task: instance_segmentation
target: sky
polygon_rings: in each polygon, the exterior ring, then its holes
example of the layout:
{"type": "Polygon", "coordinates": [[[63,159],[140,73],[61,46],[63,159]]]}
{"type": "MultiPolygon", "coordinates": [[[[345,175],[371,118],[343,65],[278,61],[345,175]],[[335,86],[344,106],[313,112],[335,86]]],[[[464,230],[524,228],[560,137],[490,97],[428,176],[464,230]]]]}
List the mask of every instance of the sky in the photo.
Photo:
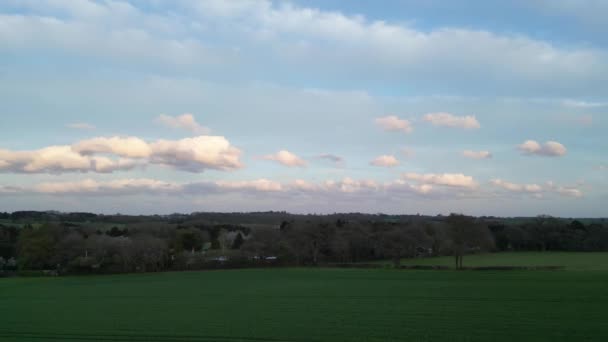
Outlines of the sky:
{"type": "Polygon", "coordinates": [[[455,212],[475,215],[520,216],[605,217],[608,200],[608,33],[608,0],[473,1],[391,0],[379,2],[356,0],[271,1],[267,0],[5,0],[0,3],[0,211],[33,210],[87,211],[101,213],[146,214],[203,211],[287,211],[297,213],[356,212],[435,215],[455,212]]]}

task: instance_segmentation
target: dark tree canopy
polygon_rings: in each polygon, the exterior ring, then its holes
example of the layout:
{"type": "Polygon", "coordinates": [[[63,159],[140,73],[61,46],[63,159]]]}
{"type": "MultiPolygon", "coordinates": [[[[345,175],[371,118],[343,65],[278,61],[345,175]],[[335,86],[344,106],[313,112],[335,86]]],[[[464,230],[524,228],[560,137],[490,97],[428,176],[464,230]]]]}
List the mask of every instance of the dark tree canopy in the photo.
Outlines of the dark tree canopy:
{"type": "Polygon", "coordinates": [[[398,267],[402,258],[414,258],[424,256],[454,256],[456,268],[462,268],[464,255],[489,251],[608,251],[608,227],[605,219],[567,219],[542,216],[527,218],[472,217],[459,214],[446,216],[396,215],[350,213],[325,215],[299,215],[282,212],[238,213],[204,213],[140,216],[23,211],[0,215],[0,264],[3,269],[38,270],[57,270],[63,273],[149,272],[153,271],[270,265],[315,265],[331,263],[350,263],[389,259],[398,267]]]}

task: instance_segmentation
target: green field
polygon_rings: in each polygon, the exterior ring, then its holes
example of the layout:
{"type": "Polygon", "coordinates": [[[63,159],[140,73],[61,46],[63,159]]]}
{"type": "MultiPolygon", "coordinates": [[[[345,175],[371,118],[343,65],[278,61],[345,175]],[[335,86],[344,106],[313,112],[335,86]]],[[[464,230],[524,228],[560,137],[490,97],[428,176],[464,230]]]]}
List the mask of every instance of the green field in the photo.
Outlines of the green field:
{"type": "MultiPolygon", "coordinates": [[[[564,266],[566,270],[577,271],[608,271],[608,253],[596,252],[583,253],[581,252],[512,252],[510,253],[496,253],[472,255],[464,257],[464,267],[471,267],[502,266],[564,266]]],[[[428,258],[402,259],[402,265],[436,265],[454,267],[454,257],[434,257],[428,258]]]]}
{"type": "MultiPolygon", "coordinates": [[[[386,269],[259,269],[82,277],[0,279],[0,341],[339,341],[608,341],[608,271],[593,270],[596,263],[606,263],[606,254],[571,254],[576,260],[564,271],[410,271],[386,269]],[[584,271],[569,271],[579,264],[584,271]]],[[[555,254],[555,262],[547,253],[492,256],[495,260],[519,258],[525,255],[535,264],[547,258],[547,264],[558,264],[563,255],[555,254]]]]}

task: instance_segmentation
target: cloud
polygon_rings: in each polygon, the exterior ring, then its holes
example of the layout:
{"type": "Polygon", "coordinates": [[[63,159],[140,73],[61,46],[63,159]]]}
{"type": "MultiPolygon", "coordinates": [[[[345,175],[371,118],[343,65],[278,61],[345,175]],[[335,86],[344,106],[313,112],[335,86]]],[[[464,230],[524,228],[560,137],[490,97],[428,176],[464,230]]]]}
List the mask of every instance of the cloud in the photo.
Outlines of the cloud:
{"type": "Polygon", "coordinates": [[[375,159],[370,162],[370,165],[381,167],[394,167],[400,164],[398,159],[391,155],[382,155],[375,158],[375,159]]]}
{"type": "Polygon", "coordinates": [[[132,195],[147,192],[152,192],[156,193],[165,192],[175,192],[182,189],[181,185],[150,179],[125,179],[102,182],[91,179],[84,179],[86,180],[67,182],[52,182],[42,183],[34,186],[33,191],[44,194],[54,194],[58,195],[65,194],[88,194],[111,195],[132,195]]]}
{"type": "Polygon", "coordinates": [[[76,172],[94,172],[107,173],[119,170],[129,170],[135,167],[138,163],[128,159],[124,159],[113,160],[103,156],[89,156],[80,154],[76,152],[69,146],[50,146],[39,150],[25,151],[13,151],[0,149],[0,172],[27,173],[53,173],[76,172]]]}
{"type": "Polygon", "coordinates": [[[488,75],[500,75],[500,84],[514,80],[532,83],[541,83],[556,87],[555,82],[556,77],[562,81],[566,79],[576,80],[578,85],[582,85],[584,75],[597,81],[601,79],[591,72],[595,69],[604,71],[602,57],[605,52],[591,49],[570,49],[558,47],[546,41],[537,40],[520,35],[503,35],[481,30],[473,30],[465,28],[444,27],[422,31],[403,23],[392,23],[384,21],[372,21],[361,15],[348,15],[335,11],[326,11],[289,4],[262,1],[235,6],[216,2],[198,2],[194,7],[203,18],[219,18],[243,25],[253,35],[266,42],[270,41],[289,56],[295,56],[301,63],[316,59],[324,64],[333,63],[333,68],[355,70],[357,66],[365,65],[370,74],[383,75],[406,75],[410,79],[417,77],[428,82],[431,77],[436,82],[450,83],[445,78],[448,73],[462,79],[478,76],[484,89],[488,87],[488,75]],[[470,46],[476,46],[476,54],[469,53],[470,46]],[[283,41],[289,38],[294,39],[293,44],[283,41]],[[326,49],[328,43],[333,49],[326,49]]]}
{"type": "Polygon", "coordinates": [[[307,162],[296,155],[286,150],[281,150],[274,154],[265,155],[261,158],[268,160],[275,161],[283,165],[290,167],[305,167],[307,164],[307,162]]]}
{"type": "Polygon", "coordinates": [[[393,116],[388,116],[375,119],[375,123],[379,126],[386,131],[399,131],[407,133],[412,133],[413,128],[409,120],[401,119],[396,116],[392,115],[393,116]]]}
{"type": "Polygon", "coordinates": [[[428,184],[472,189],[478,186],[477,182],[471,176],[467,176],[463,174],[452,174],[454,173],[435,174],[431,173],[427,174],[410,173],[406,173],[402,175],[404,179],[410,180],[425,184],[428,184]]]}
{"type": "Polygon", "coordinates": [[[606,49],[585,46],[569,47],[520,34],[495,33],[486,30],[444,26],[421,29],[412,24],[370,19],[363,15],[351,15],[336,11],[328,11],[280,1],[184,1],[165,3],[156,1],[145,5],[139,1],[123,2],[111,1],[103,2],[81,1],[76,5],[68,1],[35,2],[31,1],[15,1],[0,19],[0,46],[14,51],[45,50],[98,60],[109,59],[114,62],[141,65],[143,61],[179,68],[188,67],[201,75],[220,66],[232,76],[246,74],[241,71],[253,68],[265,73],[280,72],[286,68],[307,75],[332,78],[345,75],[355,80],[369,80],[437,87],[448,91],[495,90],[532,95],[536,93],[586,95],[590,93],[601,96],[601,83],[607,76],[606,49]],[[215,37],[212,45],[205,39],[210,36],[215,37]],[[475,46],[475,54],[470,53],[470,46],[475,46]]]}
{"type": "Polygon", "coordinates": [[[265,192],[268,191],[279,191],[283,190],[282,184],[278,182],[265,179],[257,179],[259,180],[247,181],[219,181],[215,183],[215,184],[222,189],[235,190],[252,190],[265,192]]]}
{"type": "Polygon", "coordinates": [[[457,116],[450,113],[438,112],[440,113],[431,113],[424,115],[423,120],[424,120],[434,125],[439,126],[468,129],[478,129],[481,127],[475,116],[457,116]]]}
{"type": "Polygon", "coordinates": [[[561,195],[565,196],[570,197],[580,198],[584,196],[582,191],[578,189],[574,188],[560,187],[558,187],[555,191],[561,195]]]}
{"type": "Polygon", "coordinates": [[[144,158],[149,157],[152,153],[150,145],[140,138],[134,137],[112,137],[108,138],[104,137],[99,137],[81,141],[73,145],[72,148],[75,152],[85,155],[100,153],[105,153],[114,154],[122,157],[135,158],[144,158]]]}
{"type": "Polygon", "coordinates": [[[563,99],[561,102],[562,105],[568,107],[587,109],[597,108],[604,107],[608,107],[608,102],[584,101],[586,100],[563,99]]]}
{"type": "Polygon", "coordinates": [[[79,122],[77,123],[75,123],[67,124],[66,127],[74,129],[85,130],[91,130],[96,128],[95,126],[87,123],[79,122]]]}
{"type": "Polygon", "coordinates": [[[345,161],[343,157],[332,154],[322,154],[316,157],[319,158],[317,159],[328,161],[339,167],[343,167],[345,163],[345,161]]]}
{"type": "Polygon", "coordinates": [[[555,141],[548,141],[541,145],[541,144],[534,140],[528,140],[518,146],[518,148],[523,154],[530,155],[534,155],[552,157],[564,156],[567,152],[566,147],[560,143],[555,141]]]}
{"type": "Polygon", "coordinates": [[[240,160],[241,151],[231,145],[227,139],[221,136],[200,136],[178,140],[159,140],[155,142],[148,143],[137,137],[114,137],[108,138],[100,137],[79,142],[73,146],[74,150],[82,154],[111,153],[122,157],[137,158],[146,158],[149,163],[166,165],[190,172],[201,172],[205,169],[228,170],[237,169],[242,167],[240,160]]]}
{"type": "Polygon", "coordinates": [[[493,185],[509,191],[516,192],[539,193],[543,191],[542,187],[537,184],[518,184],[505,181],[501,179],[494,179],[489,182],[493,185]]]}
{"type": "Polygon", "coordinates": [[[156,163],[176,167],[174,168],[192,172],[201,172],[205,169],[212,169],[226,171],[242,168],[243,166],[240,160],[241,151],[235,147],[233,147],[227,139],[221,136],[198,136],[200,137],[188,138],[175,141],[169,140],[159,140],[150,144],[152,153],[150,157],[151,163],[156,163]]]}
{"type": "Polygon", "coordinates": [[[513,183],[499,179],[492,179],[490,184],[503,190],[516,193],[525,193],[534,195],[537,198],[542,198],[544,194],[549,194],[551,193],[566,197],[572,197],[579,198],[583,197],[583,192],[578,188],[571,186],[567,186],[557,185],[552,182],[547,182],[543,185],[535,184],[521,184],[513,183]]]}
{"type": "Polygon", "coordinates": [[[478,151],[466,150],[462,152],[462,155],[467,158],[480,160],[481,159],[488,159],[492,158],[492,154],[488,151],[478,151]]]}
{"type": "Polygon", "coordinates": [[[231,145],[226,138],[219,136],[200,136],[178,140],[160,140],[149,143],[137,137],[99,137],[80,141],[71,146],[52,146],[32,151],[13,151],[0,149],[0,172],[31,173],[97,172],[102,173],[108,173],[119,170],[130,170],[137,166],[152,164],[169,166],[182,170],[192,172],[201,172],[207,169],[227,171],[237,169],[243,166],[240,160],[241,151],[231,145]]]}
{"type": "Polygon", "coordinates": [[[203,126],[198,123],[192,114],[186,113],[175,117],[162,114],[155,120],[158,123],[167,127],[174,128],[185,129],[190,131],[196,134],[209,134],[210,130],[206,127],[203,126]]]}
{"type": "Polygon", "coordinates": [[[487,188],[478,186],[470,177],[459,174],[411,174],[400,179],[386,182],[381,182],[369,179],[355,179],[348,177],[337,180],[328,180],[315,182],[298,179],[299,180],[280,182],[264,178],[249,180],[231,180],[183,182],[166,181],[146,178],[138,179],[131,178],[110,180],[87,179],[72,181],[44,182],[27,186],[0,186],[0,196],[35,195],[68,196],[84,196],[88,197],[103,196],[117,197],[143,195],[158,195],[179,197],[204,198],[213,201],[228,195],[230,199],[246,197],[255,198],[255,202],[264,201],[276,201],[301,205],[308,203],[330,203],[334,204],[345,203],[376,203],[380,201],[397,201],[409,199],[418,200],[447,200],[512,198],[512,194],[521,194],[539,198],[552,194],[557,196],[579,198],[583,197],[582,191],[575,186],[560,186],[547,181],[544,185],[532,184],[518,184],[496,179],[492,180],[487,188]]]}

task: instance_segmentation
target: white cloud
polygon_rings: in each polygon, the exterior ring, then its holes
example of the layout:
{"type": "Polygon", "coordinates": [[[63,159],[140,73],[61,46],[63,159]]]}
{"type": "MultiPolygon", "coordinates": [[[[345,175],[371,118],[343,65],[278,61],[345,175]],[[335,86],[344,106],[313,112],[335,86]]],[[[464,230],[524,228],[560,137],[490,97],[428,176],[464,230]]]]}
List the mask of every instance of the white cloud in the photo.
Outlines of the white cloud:
{"type": "Polygon", "coordinates": [[[588,109],[604,107],[608,107],[608,102],[601,102],[589,101],[581,100],[565,99],[560,102],[563,106],[576,108],[583,109],[588,109]]]}
{"type": "Polygon", "coordinates": [[[536,184],[518,184],[505,181],[501,179],[494,179],[489,182],[493,185],[509,191],[515,192],[519,192],[538,193],[543,191],[540,185],[536,184]]]}
{"type": "Polygon", "coordinates": [[[265,179],[257,179],[259,180],[245,181],[219,181],[215,183],[222,189],[241,190],[253,190],[265,192],[268,191],[279,191],[283,190],[282,184],[278,182],[265,179]]]}
{"type": "Polygon", "coordinates": [[[237,169],[243,166],[240,160],[241,151],[231,145],[226,138],[219,136],[201,136],[177,140],[160,140],[149,143],[137,137],[99,137],[80,141],[71,146],[52,146],[32,151],[20,151],[0,150],[0,171],[20,173],[52,173],[75,172],[94,172],[107,173],[119,170],[128,170],[138,166],[150,164],[160,164],[191,172],[201,172],[207,169],[211,169],[227,171],[237,169]]]}
{"type": "Polygon", "coordinates": [[[451,173],[437,174],[429,173],[431,174],[405,173],[403,176],[404,179],[420,182],[419,183],[445,186],[474,189],[478,186],[477,182],[474,180],[472,176],[467,176],[463,174],[455,174],[451,173]]]}
{"type": "Polygon", "coordinates": [[[261,158],[268,160],[275,161],[283,165],[290,167],[305,167],[307,164],[307,162],[296,155],[286,150],[281,150],[274,154],[265,155],[261,158]]]}
{"type": "Polygon", "coordinates": [[[488,159],[492,158],[492,154],[488,151],[478,151],[466,150],[462,152],[462,155],[467,158],[474,159],[488,159]]]}
{"type": "Polygon", "coordinates": [[[152,152],[150,159],[151,163],[157,163],[172,166],[179,169],[194,172],[200,172],[206,169],[224,170],[225,171],[236,169],[243,167],[240,159],[241,151],[231,145],[229,141],[224,137],[220,136],[198,136],[200,137],[188,138],[175,141],[169,140],[160,140],[150,144],[152,152]]]}
{"type": "Polygon", "coordinates": [[[168,11],[165,6],[158,6],[161,10],[151,10],[137,2],[46,1],[14,1],[15,11],[4,13],[0,19],[0,47],[17,51],[40,50],[66,51],[72,55],[109,59],[126,63],[156,62],[176,66],[213,67],[222,65],[240,75],[241,67],[255,67],[267,72],[277,70],[276,66],[298,66],[302,73],[314,72],[321,76],[350,75],[354,78],[375,80],[433,84],[458,90],[468,87],[499,88],[511,85],[510,91],[555,93],[567,91],[571,94],[584,96],[590,92],[601,95],[598,85],[607,77],[606,49],[585,47],[563,47],[553,43],[516,34],[504,34],[458,27],[443,27],[422,30],[406,23],[372,20],[362,15],[349,15],[335,11],[327,11],[284,2],[258,1],[173,1],[168,11]],[[215,44],[206,44],[205,37],[216,36],[215,44]],[[470,53],[470,46],[475,46],[475,53],[470,53]]]}
{"type": "Polygon", "coordinates": [[[87,123],[81,122],[76,122],[78,123],[73,123],[66,125],[68,128],[84,130],[91,130],[96,128],[95,126],[87,123]]]}
{"type": "Polygon", "coordinates": [[[574,188],[558,187],[556,190],[559,194],[564,196],[571,197],[579,198],[583,197],[583,193],[581,190],[574,188]]]}
{"type": "Polygon", "coordinates": [[[50,146],[38,150],[26,151],[13,151],[0,149],[0,172],[29,173],[52,173],[75,172],[98,172],[105,173],[120,170],[129,170],[136,166],[135,162],[126,159],[114,160],[100,156],[99,157],[83,155],[76,152],[69,146],[50,146]]]}
{"type": "Polygon", "coordinates": [[[481,127],[475,116],[457,116],[450,113],[438,112],[440,113],[429,113],[424,115],[423,119],[428,122],[434,125],[439,126],[443,126],[456,128],[471,129],[477,129],[481,127]]]}
{"type": "Polygon", "coordinates": [[[114,154],[122,157],[135,158],[145,158],[151,155],[152,151],[148,143],[141,139],[136,137],[112,137],[108,138],[104,137],[99,137],[81,141],[73,145],[72,148],[75,152],[85,155],[100,153],[105,153],[114,154]]]}
{"type": "Polygon", "coordinates": [[[375,119],[376,124],[386,131],[401,131],[407,133],[412,133],[413,128],[409,120],[401,119],[396,116],[392,115],[393,116],[388,116],[375,119]]]}
{"type": "Polygon", "coordinates": [[[511,197],[510,193],[526,194],[534,198],[542,198],[549,193],[559,196],[580,198],[584,195],[581,190],[573,186],[560,186],[548,181],[545,185],[531,184],[518,184],[496,179],[492,180],[489,185],[500,190],[496,191],[491,188],[479,188],[472,178],[458,174],[407,174],[401,179],[382,183],[374,180],[346,178],[316,182],[301,180],[282,182],[275,181],[264,178],[251,180],[226,180],[183,183],[150,179],[120,179],[103,181],[92,179],[87,179],[72,181],[47,182],[26,186],[0,186],[0,195],[19,195],[36,194],[70,196],[128,196],[144,194],[175,196],[202,196],[206,198],[234,194],[241,196],[252,196],[258,200],[280,200],[301,198],[312,202],[325,201],[336,203],[343,201],[390,201],[406,199],[452,200],[487,198],[511,197]],[[408,178],[415,183],[407,183],[408,178]]]}
{"type": "Polygon", "coordinates": [[[131,195],[146,192],[175,192],[182,189],[182,185],[150,179],[123,179],[103,182],[90,179],[70,182],[49,182],[39,184],[33,187],[33,191],[45,194],[90,194],[113,195],[131,195]]]}
{"type": "Polygon", "coordinates": [[[382,155],[375,158],[375,159],[370,162],[370,165],[381,167],[394,167],[398,165],[399,165],[399,160],[395,157],[391,155],[382,155]]]}
{"type": "Polygon", "coordinates": [[[534,195],[537,198],[542,198],[544,194],[553,193],[561,196],[578,198],[583,197],[583,192],[577,187],[556,185],[552,182],[548,182],[544,185],[534,184],[519,184],[506,181],[499,179],[493,179],[489,183],[494,186],[510,192],[521,193],[526,193],[534,195]]]}
{"type": "Polygon", "coordinates": [[[186,113],[181,115],[173,117],[168,115],[162,114],[156,119],[156,122],[170,128],[177,128],[189,130],[193,133],[198,134],[207,134],[211,131],[208,128],[201,125],[197,122],[193,115],[189,113],[186,113]]]}
{"type": "Polygon", "coordinates": [[[364,191],[370,191],[377,190],[379,187],[375,181],[371,180],[357,180],[347,177],[339,181],[326,181],[323,185],[326,191],[332,192],[336,191],[346,193],[352,193],[364,191]]]}
{"type": "Polygon", "coordinates": [[[534,140],[528,140],[518,146],[518,148],[523,154],[530,155],[535,155],[553,157],[564,156],[567,152],[565,146],[558,142],[554,141],[548,141],[541,145],[541,144],[534,140]]]}

